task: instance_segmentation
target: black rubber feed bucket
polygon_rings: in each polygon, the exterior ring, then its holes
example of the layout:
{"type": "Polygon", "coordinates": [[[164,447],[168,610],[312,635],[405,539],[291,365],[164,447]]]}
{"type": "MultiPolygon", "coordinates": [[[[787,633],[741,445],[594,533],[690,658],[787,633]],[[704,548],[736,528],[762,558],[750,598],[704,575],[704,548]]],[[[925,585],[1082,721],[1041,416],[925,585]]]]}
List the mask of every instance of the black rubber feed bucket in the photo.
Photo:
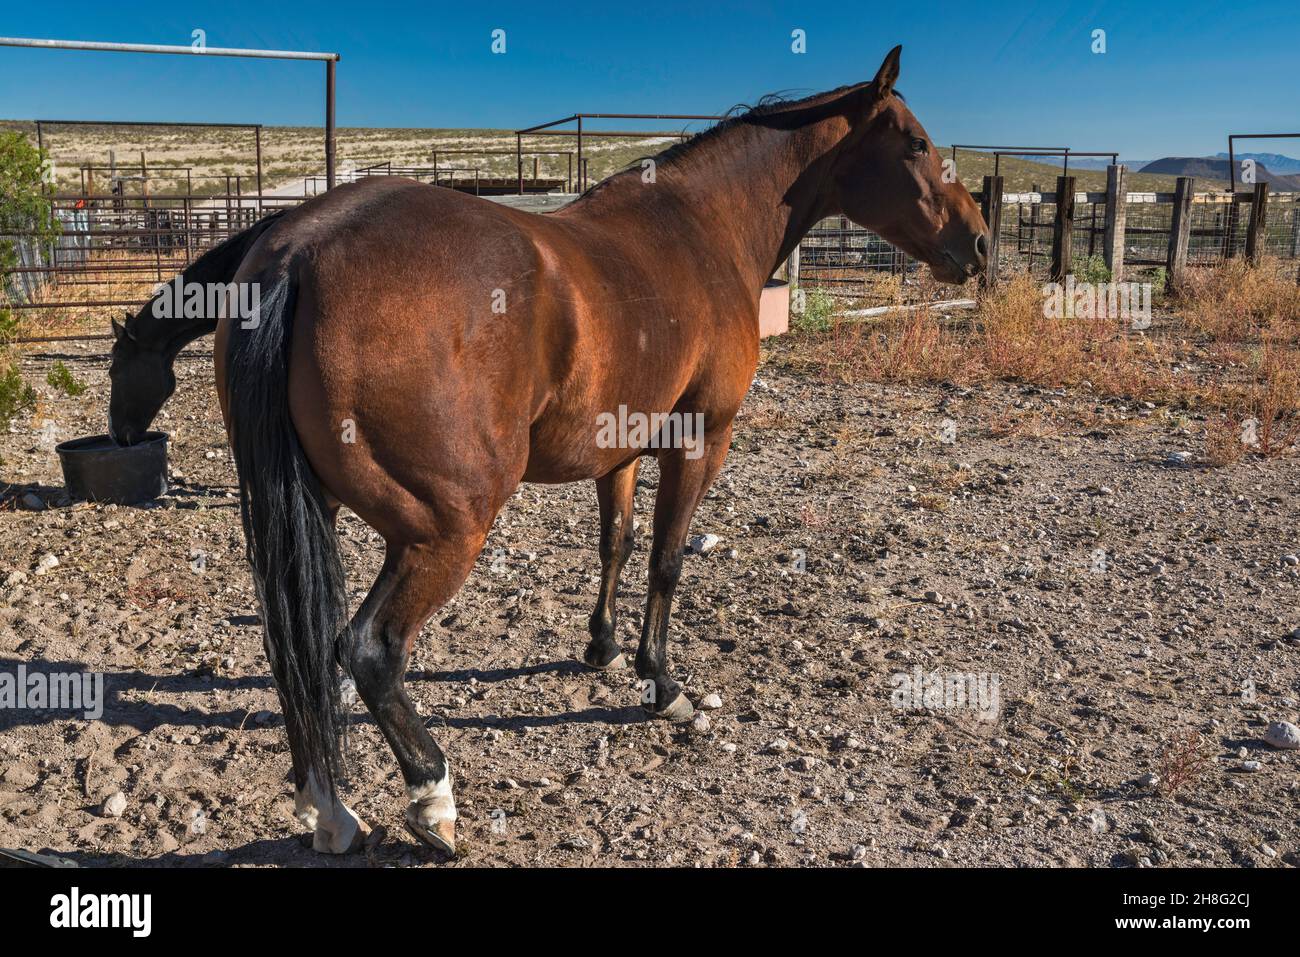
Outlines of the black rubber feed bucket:
{"type": "Polygon", "coordinates": [[[139,443],[122,447],[106,435],[89,436],[62,443],[56,447],[64,474],[66,489],[71,499],[120,504],[138,504],[158,497],[167,491],[167,434],[159,432],[147,432],[139,443]]]}

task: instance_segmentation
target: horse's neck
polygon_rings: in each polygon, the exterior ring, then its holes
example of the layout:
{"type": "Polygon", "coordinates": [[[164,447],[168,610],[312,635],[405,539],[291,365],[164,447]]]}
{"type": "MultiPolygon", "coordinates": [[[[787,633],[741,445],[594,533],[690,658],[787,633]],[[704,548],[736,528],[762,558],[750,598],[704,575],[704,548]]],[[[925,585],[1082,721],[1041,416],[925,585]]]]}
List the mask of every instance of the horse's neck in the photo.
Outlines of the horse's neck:
{"type": "Polygon", "coordinates": [[[638,188],[634,179],[627,186],[628,201],[646,203],[672,202],[676,214],[718,247],[735,251],[737,267],[756,293],[818,220],[834,213],[827,181],[835,150],[848,131],[847,122],[831,117],[805,126],[786,130],[754,124],[737,124],[678,158],[657,174],[655,184],[638,188]],[[656,195],[659,188],[666,189],[666,195],[656,195]]]}
{"type": "MultiPolygon", "coordinates": [[[[132,337],[142,344],[163,346],[164,351],[177,352],[190,342],[216,330],[216,318],[205,315],[186,317],[183,308],[177,308],[178,315],[158,316],[153,311],[154,304],[165,290],[160,290],[145,307],[130,327],[132,337]]],[[[167,284],[174,287],[178,279],[181,284],[182,293],[188,283],[204,283],[212,281],[229,281],[233,276],[233,268],[222,277],[223,269],[215,268],[212,263],[204,263],[202,256],[167,284]]],[[[180,306],[184,301],[183,296],[172,299],[180,306]]]]}
{"type": "MultiPolygon", "coordinates": [[[[208,250],[183,270],[179,277],[183,290],[186,284],[228,283],[232,281],[247,251],[260,235],[278,218],[278,214],[272,214],[251,227],[208,250]]],[[[157,317],[153,312],[154,296],[130,327],[134,339],[148,345],[161,344],[166,351],[175,353],[192,341],[215,331],[217,318],[206,314],[196,317],[175,316],[171,317],[157,317]]]]}

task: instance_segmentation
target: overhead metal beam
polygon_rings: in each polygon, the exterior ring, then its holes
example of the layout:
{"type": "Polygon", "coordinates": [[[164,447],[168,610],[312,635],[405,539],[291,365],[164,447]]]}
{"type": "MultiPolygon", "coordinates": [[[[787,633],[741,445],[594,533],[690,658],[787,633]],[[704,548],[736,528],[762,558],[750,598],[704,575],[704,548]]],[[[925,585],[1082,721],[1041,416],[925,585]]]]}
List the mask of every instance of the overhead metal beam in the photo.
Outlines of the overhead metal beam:
{"type": "Polygon", "coordinates": [[[28,38],[0,37],[0,46],[28,48],[130,53],[234,57],[267,59],[324,61],[326,65],[325,155],[327,188],[335,186],[336,135],[335,120],[335,70],[341,54],[329,52],[292,51],[128,43],[28,38]]]}
{"type": "Polygon", "coordinates": [[[114,52],[239,57],[298,60],[340,60],[340,55],[336,53],[207,47],[47,39],[0,37],[0,46],[114,52]]]}

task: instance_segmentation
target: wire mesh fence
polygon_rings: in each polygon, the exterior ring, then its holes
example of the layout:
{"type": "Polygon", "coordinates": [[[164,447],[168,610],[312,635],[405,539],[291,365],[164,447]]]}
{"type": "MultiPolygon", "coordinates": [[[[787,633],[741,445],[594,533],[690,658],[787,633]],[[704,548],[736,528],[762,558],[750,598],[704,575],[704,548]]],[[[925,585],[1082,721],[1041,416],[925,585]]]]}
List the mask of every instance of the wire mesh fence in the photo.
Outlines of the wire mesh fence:
{"type": "MultiPolygon", "coordinates": [[[[806,290],[819,289],[838,297],[889,302],[909,299],[909,293],[922,294],[922,284],[911,281],[923,265],[899,252],[878,236],[841,216],[822,221],[808,234],[800,248],[799,282],[806,290]],[[903,282],[881,283],[880,277],[901,277],[903,282]]],[[[998,248],[999,276],[1024,274],[1046,282],[1052,270],[1058,209],[1054,192],[1003,193],[998,248]]],[[[1252,193],[1196,193],[1189,210],[1187,266],[1208,267],[1246,254],[1252,214],[1252,193]]],[[[1125,195],[1122,245],[1127,276],[1151,275],[1167,266],[1173,221],[1174,193],[1129,193],[1125,195]]],[[[1107,221],[1106,194],[1077,192],[1071,229],[1071,272],[1099,272],[1103,264],[1107,221]]],[[[1300,193],[1269,193],[1258,237],[1258,255],[1293,261],[1300,269],[1300,193]]]]}
{"type": "MultiPolygon", "coordinates": [[[[18,248],[18,262],[2,276],[5,304],[18,309],[63,309],[98,306],[135,306],[145,302],[156,284],[169,279],[205,250],[244,229],[275,208],[302,202],[304,197],[252,195],[235,190],[198,195],[69,194],[51,198],[60,236],[51,243],[38,239],[36,230],[5,234],[18,248]]],[[[800,244],[798,280],[803,289],[873,304],[916,301],[941,294],[926,279],[927,267],[875,234],[838,215],[817,223],[800,244]]],[[[998,255],[1000,276],[1026,274],[1046,282],[1052,267],[1058,209],[1054,192],[1003,193],[998,255]]],[[[1208,266],[1245,254],[1252,215],[1251,193],[1197,193],[1189,207],[1187,265],[1208,266]]],[[[1125,197],[1123,248],[1127,274],[1153,273],[1167,264],[1175,194],[1129,192],[1125,197]]],[[[1256,241],[1258,254],[1300,263],[1300,193],[1270,193],[1256,241]]],[[[1071,271],[1092,270],[1102,257],[1107,227],[1105,193],[1076,193],[1071,231],[1071,271]]],[[[388,175],[388,168],[372,167],[366,175],[388,175]]]]}
{"type": "Polygon", "coordinates": [[[57,238],[45,242],[36,229],[11,231],[0,237],[11,241],[18,251],[18,263],[3,275],[4,300],[9,308],[22,310],[120,306],[129,307],[144,304],[156,284],[170,279],[201,253],[245,229],[286,201],[274,198],[229,194],[152,197],[113,194],[104,196],[57,195],[51,198],[52,214],[58,224],[57,238]]]}

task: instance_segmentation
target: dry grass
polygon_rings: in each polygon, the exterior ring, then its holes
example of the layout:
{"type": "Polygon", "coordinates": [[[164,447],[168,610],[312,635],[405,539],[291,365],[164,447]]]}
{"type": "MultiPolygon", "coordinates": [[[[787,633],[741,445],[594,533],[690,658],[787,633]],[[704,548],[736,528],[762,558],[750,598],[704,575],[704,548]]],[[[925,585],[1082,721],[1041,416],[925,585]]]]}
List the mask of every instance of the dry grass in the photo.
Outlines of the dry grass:
{"type": "Polygon", "coordinates": [[[67,303],[38,309],[25,309],[16,312],[19,322],[18,337],[29,337],[107,333],[110,318],[121,318],[124,313],[136,309],[126,306],[76,306],[77,303],[101,301],[144,302],[150,298],[161,274],[164,280],[169,280],[185,266],[183,258],[162,258],[145,270],[123,272],[115,268],[119,263],[144,263],[149,255],[138,251],[102,250],[95,253],[91,262],[95,272],[59,284],[47,283],[39,292],[40,302],[67,303]]]}
{"type": "Polygon", "coordinates": [[[1206,773],[1212,762],[1212,755],[1204,737],[1191,730],[1173,736],[1165,745],[1160,756],[1159,771],[1159,790],[1167,797],[1173,797],[1180,791],[1193,785],[1206,773]]]}
{"type": "MultiPolygon", "coordinates": [[[[975,312],[950,319],[929,305],[864,321],[837,315],[825,331],[808,333],[792,361],[841,381],[974,384],[997,380],[1029,383],[1047,388],[1074,387],[1102,396],[1154,402],[1205,413],[1207,462],[1226,464],[1251,454],[1273,456],[1292,450],[1300,436],[1300,289],[1294,281],[1294,264],[1265,263],[1253,269],[1235,260],[1216,268],[1194,271],[1179,298],[1165,304],[1152,329],[1135,332],[1127,319],[1052,318],[1044,315],[1044,289],[1028,276],[1016,276],[982,299],[975,312]]],[[[990,426],[1007,434],[1023,431],[1026,423],[1010,422],[990,426]]]]}

